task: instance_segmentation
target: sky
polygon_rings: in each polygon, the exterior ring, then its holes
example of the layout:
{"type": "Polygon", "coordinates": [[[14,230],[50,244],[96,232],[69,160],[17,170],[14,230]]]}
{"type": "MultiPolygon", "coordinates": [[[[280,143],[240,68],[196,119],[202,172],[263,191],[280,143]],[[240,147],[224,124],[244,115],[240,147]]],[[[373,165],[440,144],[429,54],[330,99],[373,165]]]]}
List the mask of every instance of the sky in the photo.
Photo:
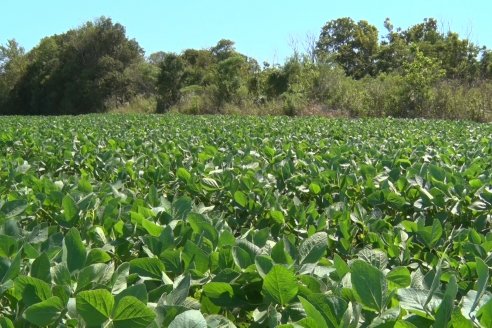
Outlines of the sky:
{"type": "Polygon", "coordinates": [[[492,1],[488,0],[389,0],[372,1],[366,0],[303,0],[299,1],[237,0],[159,0],[43,0],[2,0],[0,7],[0,43],[5,44],[8,39],[15,39],[27,50],[37,45],[43,37],[59,34],[102,16],[109,17],[125,26],[128,37],[136,39],[148,55],[156,51],[177,52],[190,48],[200,49],[212,47],[221,39],[234,40],[238,51],[256,59],[260,62],[281,63],[293,53],[293,49],[303,50],[308,35],[317,37],[323,25],[330,20],[343,17],[350,17],[356,21],[364,19],[378,28],[380,35],[385,33],[383,23],[386,17],[390,18],[394,26],[405,28],[421,22],[426,16],[438,19],[441,32],[453,31],[477,44],[492,48],[492,1]]]}

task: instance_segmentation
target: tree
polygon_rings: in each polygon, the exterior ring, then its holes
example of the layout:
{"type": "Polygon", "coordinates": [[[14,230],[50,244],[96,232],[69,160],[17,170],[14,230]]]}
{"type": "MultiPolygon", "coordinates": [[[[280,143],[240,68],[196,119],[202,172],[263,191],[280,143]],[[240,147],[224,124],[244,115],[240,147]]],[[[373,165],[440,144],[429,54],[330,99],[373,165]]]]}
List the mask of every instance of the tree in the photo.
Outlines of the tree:
{"type": "Polygon", "coordinates": [[[157,80],[158,88],[158,97],[157,112],[165,112],[172,106],[178,102],[180,98],[180,91],[184,84],[184,76],[185,62],[181,57],[173,53],[167,53],[162,56],[160,64],[160,73],[157,80]]]}
{"type": "Polygon", "coordinates": [[[316,52],[318,60],[323,61],[332,59],[342,67],[348,75],[358,79],[375,73],[374,60],[378,50],[378,32],[377,28],[371,25],[366,21],[362,20],[356,23],[350,18],[340,18],[326,23],[323,27],[316,46],[316,52]]]}
{"type": "Polygon", "coordinates": [[[404,63],[403,72],[403,76],[405,84],[407,111],[404,115],[407,116],[420,116],[424,115],[425,103],[431,98],[431,87],[445,75],[445,70],[442,69],[440,63],[435,59],[425,56],[423,52],[419,49],[415,47],[413,60],[404,63]]]}
{"type": "Polygon", "coordinates": [[[484,50],[482,54],[482,57],[480,61],[480,70],[481,78],[488,79],[492,79],[492,51],[488,50],[484,50]]]}
{"type": "Polygon", "coordinates": [[[6,45],[0,45],[0,113],[4,113],[6,104],[13,88],[22,76],[27,65],[27,59],[23,48],[14,40],[8,40],[6,45]]]}
{"type": "Polygon", "coordinates": [[[94,22],[87,23],[80,28],[68,32],[43,39],[40,44],[26,55],[31,59],[25,73],[14,88],[14,94],[11,108],[24,114],[77,114],[106,111],[107,109],[124,103],[140,92],[139,88],[141,79],[138,65],[144,61],[143,51],[135,40],[129,40],[126,36],[125,29],[122,25],[113,23],[111,19],[102,17],[94,22]]]}

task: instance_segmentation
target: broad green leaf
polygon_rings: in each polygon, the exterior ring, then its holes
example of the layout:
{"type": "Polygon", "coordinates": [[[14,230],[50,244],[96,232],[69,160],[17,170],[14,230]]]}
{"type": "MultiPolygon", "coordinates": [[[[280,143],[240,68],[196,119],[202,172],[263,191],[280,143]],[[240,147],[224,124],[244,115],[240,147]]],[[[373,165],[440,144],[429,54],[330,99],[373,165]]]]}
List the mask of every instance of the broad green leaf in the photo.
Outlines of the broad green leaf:
{"type": "Polygon", "coordinates": [[[328,237],[327,233],[323,232],[318,232],[303,241],[299,249],[299,258],[300,264],[311,263],[317,263],[323,256],[327,249],[328,237]]]}
{"type": "Polygon", "coordinates": [[[277,224],[285,224],[285,218],[282,212],[277,210],[271,210],[270,212],[270,216],[273,221],[277,224]]]}
{"type": "Polygon", "coordinates": [[[20,268],[22,259],[22,247],[17,253],[13,260],[10,264],[3,277],[1,280],[1,283],[4,283],[8,281],[17,277],[20,272],[20,268]]]}
{"type": "Polygon", "coordinates": [[[14,255],[18,250],[18,241],[16,238],[6,235],[0,235],[0,258],[3,257],[10,257],[14,255]]]}
{"type": "Polygon", "coordinates": [[[478,316],[480,322],[483,327],[492,327],[492,298],[490,298],[489,301],[482,306],[480,308],[477,312],[477,318],[478,316]]]}
{"type": "Polygon", "coordinates": [[[83,268],[86,260],[86,249],[82,241],[79,231],[75,228],[71,228],[64,238],[63,243],[63,262],[66,263],[69,270],[72,273],[83,268]]]}
{"type": "Polygon", "coordinates": [[[185,220],[192,209],[192,202],[190,198],[188,197],[181,197],[179,198],[173,202],[172,207],[173,218],[176,220],[185,220]]]}
{"type": "Polygon", "coordinates": [[[31,268],[30,272],[32,277],[40,279],[48,283],[51,283],[50,265],[51,267],[50,261],[46,253],[42,253],[40,256],[35,259],[31,266],[31,268]]]}
{"type": "Polygon", "coordinates": [[[97,263],[106,263],[110,261],[111,261],[111,256],[105,251],[102,249],[94,248],[89,251],[89,252],[86,259],[86,265],[89,265],[97,263]]]}
{"type": "Polygon", "coordinates": [[[127,288],[127,278],[129,274],[130,270],[130,263],[126,262],[118,266],[118,267],[115,271],[111,279],[112,289],[112,293],[117,294],[118,294],[127,288]]]}
{"type": "Polygon", "coordinates": [[[190,213],[187,219],[194,232],[198,234],[204,234],[205,237],[212,241],[215,245],[218,241],[218,233],[215,227],[202,215],[195,213],[190,213]]]}
{"type": "Polygon", "coordinates": [[[374,319],[368,327],[369,328],[385,328],[394,327],[396,324],[396,322],[400,316],[400,308],[390,308],[374,319]]]}
{"type": "Polygon", "coordinates": [[[427,306],[438,289],[440,285],[440,281],[442,272],[442,266],[443,258],[440,258],[437,265],[435,274],[430,288],[428,294],[425,304],[425,306],[427,306]]]}
{"type": "Polygon", "coordinates": [[[109,283],[114,272],[114,268],[112,264],[97,263],[86,266],[78,272],[77,286],[76,291],[78,292],[85,289],[90,289],[94,286],[105,286],[109,283]]]}
{"type": "Polygon", "coordinates": [[[350,268],[347,264],[338,254],[334,254],[334,265],[339,278],[343,278],[345,275],[346,274],[350,272],[350,268]]]}
{"type": "Polygon", "coordinates": [[[142,227],[152,236],[157,237],[159,237],[164,229],[163,227],[151,221],[144,218],[141,222],[142,227]]]}
{"type": "Polygon", "coordinates": [[[146,288],[144,284],[142,283],[138,283],[136,284],[131,286],[122,291],[114,297],[116,305],[123,297],[128,296],[132,296],[136,298],[145,304],[147,304],[148,300],[148,293],[146,288]]]}
{"type": "Polygon", "coordinates": [[[234,305],[234,291],[232,287],[229,283],[221,282],[211,282],[206,284],[205,284],[203,288],[203,292],[210,300],[214,304],[221,307],[228,307],[234,305]]]}
{"type": "Polygon", "coordinates": [[[429,291],[425,290],[418,289],[412,288],[402,288],[397,291],[397,295],[400,302],[400,306],[404,309],[413,312],[418,313],[425,314],[429,312],[434,312],[441,303],[441,299],[436,295],[432,295],[430,301],[426,304],[429,291]]]}
{"type": "Polygon", "coordinates": [[[169,326],[169,328],[207,328],[207,322],[199,310],[190,310],[182,313],[176,316],[169,326]]]}
{"type": "Polygon", "coordinates": [[[263,283],[263,293],[268,297],[278,304],[282,305],[286,305],[297,295],[298,291],[298,285],[297,280],[294,274],[283,266],[279,265],[275,265],[265,277],[263,283]]]}
{"type": "Polygon", "coordinates": [[[487,265],[482,259],[477,257],[476,259],[475,257],[476,263],[476,268],[478,276],[477,287],[477,294],[475,299],[471,307],[470,312],[473,312],[479,304],[480,300],[486,291],[489,286],[489,269],[487,265]]]}
{"type": "Polygon", "coordinates": [[[203,250],[194,243],[192,241],[188,240],[185,244],[182,254],[182,258],[186,264],[188,268],[192,268],[197,270],[202,273],[208,272],[209,268],[210,258],[208,254],[203,251],[203,250]]]}
{"type": "Polygon", "coordinates": [[[433,224],[432,226],[418,226],[417,234],[423,241],[428,248],[433,248],[440,240],[443,233],[442,225],[438,219],[434,219],[433,224]]]}
{"type": "Polygon", "coordinates": [[[387,290],[387,285],[385,275],[378,269],[365,261],[359,260],[355,260],[351,266],[351,280],[353,288],[358,298],[362,305],[371,310],[381,313],[386,306],[387,290]]]}
{"type": "Polygon", "coordinates": [[[401,196],[393,192],[389,192],[385,194],[385,197],[388,204],[389,205],[394,208],[397,209],[402,209],[407,203],[404,197],[401,196]]]}
{"type": "Polygon", "coordinates": [[[407,267],[394,267],[386,276],[387,280],[389,281],[397,287],[402,288],[409,287],[411,283],[411,279],[410,272],[407,267]]]}
{"type": "Polygon", "coordinates": [[[109,291],[102,289],[96,289],[98,290],[83,291],[77,294],[76,299],[76,307],[77,311],[82,317],[88,326],[99,326],[110,318],[114,304],[114,299],[109,291]]]}
{"type": "Polygon", "coordinates": [[[267,275],[274,265],[274,264],[273,260],[269,257],[264,255],[257,255],[255,258],[255,264],[258,272],[263,279],[266,275],[267,275]]]}
{"type": "Polygon", "coordinates": [[[447,285],[446,291],[445,291],[442,302],[435,316],[435,323],[433,328],[447,328],[449,320],[451,319],[451,315],[453,311],[455,299],[458,291],[458,286],[456,281],[456,277],[453,275],[447,285]]]}
{"type": "Polygon", "coordinates": [[[241,206],[241,207],[246,208],[247,204],[248,204],[248,200],[247,195],[240,191],[236,191],[234,194],[234,200],[237,201],[235,202],[241,206]]]}
{"type": "Polygon", "coordinates": [[[184,181],[185,182],[189,182],[191,179],[191,175],[185,168],[181,167],[182,168],[178,168],[177,173],[176,172],[177,177],[184,181]]]}
{"type": "Polygon", "coordinates": [[[118,303],[113,312],[112,319],[114,328],[145,328],[153,321],[156,316],[154,312],[150,309],[143,303],[134,297],[130,296],[124,296],[118,303]]]}
{"type": "Polygon", "coordinates": [[[179,283],[174,282],[174,287],[170,294],[168,295],[167,300],[167,304],[170,305],[180,305],[185,301],[188,296],[191,285],[191,275],[187,274],[181,278],[178,282],[179,283]]]}
{"type": "Polygon", "coordinates": [[[231,252],[232,250],[232,254],[235,264],[242,269],[244,269],[253,264],[253,261],[250,255],[247,251],[242,248],[237,246],[233,246],[231,252]]]}
{"type": "Polygon", "coordinates": [[[321,188],[318,183],[312,182],[311,184],[310,182],[309,189],[313,194],[317,195],[321,192],[321,188]]]}
{"type": "Polygon", "coordinates": [[[15,291],[16,295],[22,297],[22,301],[27,307],[34,304],[46,300],[52,296],[51,287],[49,284],[42,280],[32,277],[24,276],[20,276],[14,280],[15,291]]]}
{"type": "Polygon", "coordinates": [[[63,199],[62,201],[62,205],[64,213],[64,217],[66,221],[66,222],[70,223],[77,217],[78,211],[76,203],[70,195],[66,195],[63,199]]]}
{"type": "Polygon", "coordinates": [[[0,328],[15,328],[15,327],[13,323],[11,320],[5,317],[0,317],[0,328]]]}
{"type": "Polygon", "coordinates": [[[164,264],[159,259],[155,258],[137,258],[130,261],[130,273],[137,273],[141,277],[160,280],[162,279],[162,274],[165,270],[164,264]]]}
{"type": "Polygon", "coordinates": [[[57,321],[61,314],[64,308],[64,305],[61,300],[57,297],[53,296],[39,303],[30,306],[26,308],[22,316],[33,325],[41,327],[51,325],[57,321]]]}
{"type": "Polygon", "coordinates": [[[343,319],[344,313],[348,310],[348,305],[343,299],[333,296],[329,296],[324,294],[316,293],[308,296],[307,299],[310,303],[323,317],[327,327],[334,328],[339,327],[343,319]]]}
{"type": "Polygon", "coordinates": [[[219,315],[209,315],[206,317],[207,327],[210,328],[236,328],[236,327],[233,322],[226,318],[226,317],[219,315]]]}

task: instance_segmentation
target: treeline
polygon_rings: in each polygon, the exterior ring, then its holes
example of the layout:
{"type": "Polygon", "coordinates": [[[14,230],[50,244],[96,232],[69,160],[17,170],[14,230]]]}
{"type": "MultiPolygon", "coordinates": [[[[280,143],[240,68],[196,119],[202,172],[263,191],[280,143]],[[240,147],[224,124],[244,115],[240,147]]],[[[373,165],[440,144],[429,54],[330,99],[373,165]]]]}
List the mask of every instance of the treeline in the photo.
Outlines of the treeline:
{"type": "Polygon", "coordinates": [[[305,115],[424,117],[460,119],[488,120],[492,112],[492,51],[475,44],[453,32],[441,33],[436,19],[428,19],[407,29],[395,29],[389,18],[385,22],[386,34],[381,37],[377,29],[366,21],[356,22],[349,18],[341,18],[327,22],[322,28],[320,35],[309,42],[303,51],[296,51],[283,65],[260,64],[254,59],[235,51],[233,40],[221,40],[210,49],[189,49],[179,53],[159,52],[146,56],[137,42],[128,38],[122,25],[113,23],[111,19],[103,17],[68,32],[42,39],[38,46],[27,52],[13,39],[0,46],[0,114],[39,115],[77,114],[112,111],[142,111],[162,113],[172,111],[194,114],[231,113],[305,115]]]}

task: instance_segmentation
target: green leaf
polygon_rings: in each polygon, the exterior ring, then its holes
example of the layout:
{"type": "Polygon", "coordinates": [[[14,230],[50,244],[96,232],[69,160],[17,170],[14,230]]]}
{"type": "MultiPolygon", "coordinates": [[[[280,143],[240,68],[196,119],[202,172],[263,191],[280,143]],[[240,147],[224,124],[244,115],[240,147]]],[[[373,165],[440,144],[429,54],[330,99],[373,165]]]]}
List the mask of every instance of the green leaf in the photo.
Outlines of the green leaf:
{"type": "Polygon", "coordinates": [[[31,276],[42,280],[48,283],[51,283],[51,279],[50,266],[51,266],[50,261],[46,253],[43,253],[35,259],[31,266],[31,276]]]}
{"type": "Polygon", "coordinates": [[[407,203],[404,197],[401,196],[393,192],[389,192],[385,194],[385,197],[388,204],[392,207],[396,209],[402,209],[407,203]]]}
{"type": "Polygon", "coordinates": [[[192,209],[192,202],[190,198],[188,197],[181,197],[177,199],[177,200],[173,202],[172,206],[173,218],[176,220],[185,220],[192,209]]]}
{"type": "Polygon", "coordinates": [[[443,300],[435,316],[435,322],[432,328],[447,328],[449,320],[451,319],[451,315],[453,311],[454,307],[454,303],[458,290],[458,286],[456,281],[456,277],[453,275],[447,285],[446,290],[444,294],[443,300]]]}
{"type": "Polygon", "coordinates": [[[77,217],[78,211],[77,207],[75,202],[70,195],[66,195],[63,199],[62,201],[62,205],[64,213],[64,217],[66,221],[70,223],[77,217]]]}
{"type": "Polygon", "coordinates": [[[443,231],[442,226],[439,220],[434,218],[433,225],[431,226],[422,227],[424,226],[418,226],[417,234],[428,248],[432,248],[440,241],[443,231]]]}
{"type": "Polygon", "coordinates": [[[145,304],[147,304],[148,300],[148,293],[145,284],[141,283],[137,283],[137,284],[131,286],[120,292],[119,294],[115,295],[115,304],[117,304],[123,297],[128,296],[132,296],[136,298],[145,304]]]}
{"type": "Polygon", "coordinates": [[[102,289],[96,289],[98,290],[83,291],[77,294],[76,299],[76,307],[77,311],[82,317],[88,326],[99,326],[109,319],[114,305],[114,299],[109,291],[102,289]]]}
{"type": "Polygon", "coordinates": [[[203,292],[210,300],[214,304],[221,307],[228,307],[233,306],[234,298],[234,291],[232,287],[229,283],[223,282],[211,282],[206,284],[203,288],[203,292]]]}
{"type": "Polygon", "coordinates": [[[325,253],[327,248],[328,238],[327,233],[323,232],[317,232],[310,237],[303,241],[299,249],[299,254],[300,264],[312,263],[316,263],[322,258],[325,253]]]}
{"type": "Polygon", "coordinates": [[[255,263],[257,270],[258,274],[263,278],[267,275],[274,265],[274,264],[273,260],[269,257],[265,255],[257,255],[255,258],[255,263]]]}
{"type": "Polygon", "coordinates": [[[20,272],[20,267],[22,259],[22,247],[17,253],[6,272],[5,272],[4,276],[1,280],[1,283],[4,283],[11,279],[17,277],[20,272]]]}
{"type": "Polygon", "coordinates": [[[478,305],[482,297],[486,291],[489,286],[489,269],[487,264],[480,258],[477,257],[475,258],[476,262],[476,270],[478,275],[477,288],[477,294],[473,303],[471,307],[470,312],[474,311],[478,305]]]}
{"type": "Polygon", "coordinates": [[[151,221],[144,218],[141,222],[142,227],[152,236],[157,237],[159,237],[164,229],[165,228],[151,221]]]}
{"type": "Polygon", "coordinates": [[[317,195],[321,192],[321,188],[318,183],[312,182],[311,184],[310,182],[309,189],[313,194],[317,195]]]}
{"type": "Polygon", "coordinates": [[[280,265],[275,265],[265,277],[263,283],[263,290],[264,294],[278,304],[282,305],[286,305],[297,295],[298,291],[298,285],[296,277],[291,271],[280,265]]]}
{"type": "Polygon", "coordinates": [[[155,319],[156,314],[143,303],[136,298],[131,296],[124,296],[118,303],[116,307],[113,312],[112,319],[114,328],[145,328],[155,319]]]}
{"type": "Polygon", "coordinates": [[[47,299],[52,296],[51,285],[42,280],[32,277],[24,276],[20,276],[14,280],[15,292],[18,296],[22,296],[22,300],[27,307],[33,304],[38,303],[47,299]]]}
{"type": "Polygon", "coordinates": [[[479,319],[483,327],[492,327],[492,298],[490,298],[488,302],[483,305],[477,312],[477,316],[479,319]]]}
{"type": "Polygon", "coordinates": [[[233,322],[226,318],[226,317],[219,315],[209,315],[206,317],[207,327],[210,328],[236,328],[236,327],[233,322]]]}
{"type": "Polygon", "coordinates": [[[191,179],[191,175],[185,168],[181,167],[182,168],[178,168],[177,173],[177,177],[185,182],[189,182],[191,179]]]}
{"type": "Polygon", "coordinates": [[[386,278],[380,270],[368,263],[362,260],[355,260],[352,264],[351,268],[352,272],[351,277],[352,286],[362,305],[371,310],[381,313],[386,306],[387,288],[386,278]]]}
{"type": "Polygon", "coordinates": [[[71,228],[64,238],[63,243],[63,262],[66,263],[69,270],[72,273],[83,268],[85,264],[86,260],[86,249],[82,241],[79,231],[75,228],[71,228]]]}
{"type": "Polygon", "coordinates": [[[207,328],[207,322],[199,310],[190,310],[182,313],[176,316],[169,326],[169,328],[207,328]]]}
{"type": "Polygon", "coordinates": [[[285,218],[282,212],[277,210],[271,210],[270,212],[270,216],[275,223],[278,224],[284,224],[285,222],[285,218]]]}
{"type": "Polygon", "coordinates": [[[193,268],[197,270],[202,273],[208,272],[209,268],[210,258],[208,254],[203,251],[203,250],[194,243],[188,239],[185,244],[182,254],[182,258],[186,264],[188,268],[193,268]]]}
{"type": "Polygon", "coordinates": [[[15,327],[11,320],[5,317],[1,317],[0,320],[0,328],[15,328],[15,327]]]}
{"type": "Polygon", "coordinates": [[[404,288],[410,286],[411,282],[411,277],[410,272],[407,267],[394,267],[386,276],[387,280],[389,281],[397,287],[402,288],[404,288]]]}
{"type": "Polygon", "coordinates": [[[85,178],[81,178],[78,182],[78,189],[83,192],[87,193],[91,193],[93,190],[93,188],[90,182],[84,177],[85,178]]]}
{"type": "Polygon", "coordinates": [[[186,274],[182,279],[181,278],[177,284],[175,279],[174,284],[175,285],[172,291],[167,297],[167,304],[170,305],[181,305],[186,299],[188,297],[189,291],[191,284],[191,278],[190,274],[186,274]]]}
{"type": "Polygon", "coordinates": [[[329,296],[324,294],[316,293],[308,296],[307,299],[310,303],[323,317],[327,327],[331,328],[335,328],[339,327],[344,315],[348,308],[348,304],[343,299],[333,296],[329,296]]]}
{"type": "Polygon", "coordinates": [[[436,295],[432,295],[430,300],[426,306],[426,303],[428,295],[428,291],[426,290],[411,288],[402,288],[397,291],[397,295],[400,302],[400,306],[404,309],[416,313],[425,315],[428,311],[432,311],[438,307],[441,302],[441,298],[436,295]]]}
{"type": "Polygon", "coordinates": [[[328,328],[328,326],[323,316],[309,301],[304,298],[300,296],[299,295],[299,300],[300,300],[308,318],[313,319],[317,322],[317,327],[322,328],[328,328]]]}
{"type": "Polygon", "coordinates": [[[159,259],[155,258],[137,258],[130,261],[130,273],[137,273],[141,277],[149,278],[158,280],[162,280],[162,274],[165,270],[164,264],[159,259]]]}
{"type": "Polygon", "coordinates": [[[237,246],[233,246],[231,251],[235,263],[239,268],[244,269],[253,264],[253,261],[250,255],[247,251],[242,248],[237,246]]]}
{"type": "Polygon", "coordinates": [[[18,241],[16,238],[6,235],[0,235],[0,257],[10,257],[14,255],[18,250],[18,241]]]}
{"type": "Polygon", "coordinates": [[[241,206],[241,207],[246,208],[248,203],[248,200],[247,195],[240,191],[236,191],[234,194],[234,200],[237,201],[235,202],[241,206]]]}
{"type": "Polygon", "coordinates": [[[344,277],[346,274],[350,272],[350,268],[347,264],[338,254],[334,254],[334,264],[337,274],[340,279],[344,277]]]}
{"type": "Polygon", "coordinates": [[[195,233],[201,234],[203,233],[205,237],[212,241],[215,246],[218,241],[218,233],[216,228],[202,215],[195,213],[190,213],[187,218],[188,222],[192,228],[195,233]]]}
{"type": "Polygon", "coordinates": [[[86,263],[86,265],[89,265],[97,263],[106,263],[110,261],[111,261],[111,257],[107,252],[102,249],[96,248],[92,248],[89,252],[87,256],[86,263]]]}
{"type": "Polygon", "coordinates": [[[29,306],[24,312],[22,316],[33,325],[42,327],[51,325],[57,321],[61,314],[64,308],[64,304],[62,302],[58,297],[54,296],[47,299],[39,303],[29,306]]]}

